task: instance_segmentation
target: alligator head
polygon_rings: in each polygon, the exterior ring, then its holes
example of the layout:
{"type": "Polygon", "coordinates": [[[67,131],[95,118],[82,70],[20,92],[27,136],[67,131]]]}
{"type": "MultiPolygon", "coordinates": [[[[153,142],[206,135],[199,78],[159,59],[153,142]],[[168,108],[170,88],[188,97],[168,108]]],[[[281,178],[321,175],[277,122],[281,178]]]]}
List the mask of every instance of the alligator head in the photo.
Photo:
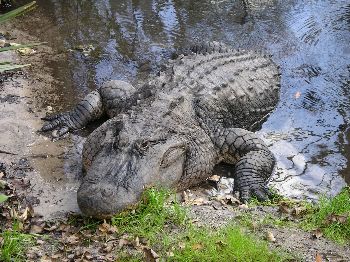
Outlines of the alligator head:
{"type": "Polygon", "coordinates": [[[130,135],[124,130],[117,132],[115,128],[111,131],[110,127],[104,130],[98,129],[93,132],[92,135],[99,133],[99,142],[100,149],[94,156],[92,161],[87,169],[87,172],[79,189],[77,197],[79,206],[82,212],[87,215],[99,218],[107,218],[138,203],[144,190],[153,186],[170,187],[174,188],[183,175],[186,157],[187,146],[185,141],[181,140],[176,135],[170,135],[161,138],[149,137],[142,137],[130,135]]]}

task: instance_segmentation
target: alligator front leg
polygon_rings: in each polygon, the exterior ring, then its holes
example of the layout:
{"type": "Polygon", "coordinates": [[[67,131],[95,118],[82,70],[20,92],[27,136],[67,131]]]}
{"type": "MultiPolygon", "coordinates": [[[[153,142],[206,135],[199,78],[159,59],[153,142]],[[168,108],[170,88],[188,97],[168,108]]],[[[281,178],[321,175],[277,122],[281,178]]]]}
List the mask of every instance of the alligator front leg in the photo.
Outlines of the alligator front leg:
{"type": "Polygon", "coordinates": [[[83,100],[79,102],[77,106],[72,110],[64,113],[60,113],[52,116],[41,118],[44,120],[49,121],[40,129],[43,131],[57,130],[56,136],[59,137],[70,131],[80,129],[86,126],[90,122],[99,118],[103,115],[104,110],[103,109],[102,100],[99,91],[95,90],[87,95],[83,100]]]}
{"type": "Polygon", "coordinates": [[[275,158],[264,142],[253,133],[244,129],[236,128],[227,128],[217,134],[215,139],[216,145],[219,146],[224,161],[232,162],[236,162],[234,170],[235,186],[234,190],[240,192],[240,197],[243,202],[247,202],[250,197],[254,196],[263,201],[267,200],[271,194],[266,185],[275,165],[275,158]]]}
{"type": "Polygon", "coordinates": [[[113,80],[105,83],[101,88],[90,93],[72,110],[64,113],[60,113],[52,116],[43,118],[43,120],[49,121],[42,127],[41,131],[57,130],[56,136],[59,137],[70,131],[77,130],[85,127],[88,123],[98,119],[105,113],[110,117],[113,117],[129,109],[140,96],[142,98],[146,96],[142,93],[142,95],[138,94],[133,86],[125,81],[113,80]]]}

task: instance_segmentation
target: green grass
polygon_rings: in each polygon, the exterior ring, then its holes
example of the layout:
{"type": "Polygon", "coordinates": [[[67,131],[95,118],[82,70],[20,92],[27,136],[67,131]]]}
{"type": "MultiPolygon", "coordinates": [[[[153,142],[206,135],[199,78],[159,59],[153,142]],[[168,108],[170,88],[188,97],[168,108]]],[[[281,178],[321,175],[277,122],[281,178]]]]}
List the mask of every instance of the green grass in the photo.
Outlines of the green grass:
{"type": "Polygon", "coordinates": [[[30,66],[30,64],[18,65],[20,64],[13,64],[10,62],[2,62],[4,63],[0,63],[0,73],[2,73],[6,71],[9,71],[22,68],[25,67],[30,66]]]}
{"type": "Polygon", "coordinates": [[[33,244],[35,238],[33,235],[21,233],[18,228],[18,224],[16,221],[13,226],[12,230],[6,230],[0,234],[3,240],[0,249],[0,261],[10,262],[15,261],[25,261],[25,251],[29,246],[33,244]]]}
{"type": "Polygon", "coordinates": [[[103,221],[97,219],[86,217],[82,217],[78,215],[70,215],[68,219],[68,224],[79,228],[79,232],[86,230],[95,230],[97,229],[99,225],[103,223],[103,221]]]}
{"type": "Polygon", "coordinates": [[[338,195],[333,198],[321,197],[319,203],[315,206],[313,211],[308,214],[305,220],[302,224],[303,228],[308,230],[321,229],[324,235],[325,236],[339,243],[345,244],[346,243],[350,243],[350,188],[348,187],[342,190],[338,195]],[[343,217],[342,221],[337,220],[337,216],[341,216],[343,217]],[[334,221],[331,221],[332,216],[334,221]]]}
{"type": "MultiPolygon", "coordinates": [[[[135,210],[131,211],[126,211],[112,218],[112,224],[118,228],[121,235],[125,233],[133,238],[137,236],[139,237],[146,238],[149,244],[160,256],[168,261],[286,261],[289,257],[281,252],[271,251],[268,247],[267,242],[257,240],[255,237],[243,232],[237,225],[229,225],[217,230],[204,227],[198,227],[193,225],[187,215],[187,211],[175,201],[168,203],[167,198],[172,194],[167,191],[163,190],[158,191],[154,189],[146,191],[141,202],[135,210]]],[[[125,253],[124,255],[119,257],[122,261],[142,261],[142,259],[125,253]]]]}
{"type": "Polygon", "coordinates": [[[16,9],[1,15],[0,16],[0,23],[2,23],[14,18],[27,12],[35,8],[36,6],[36,1],[34,1],[27,4],[16,9]]]}
{"type": "Polygon", "coordinates": [[[159,233],[163,232],[166,225],[174,224],[177,225],[184,225],[186,218],[186,211],[176,201],[170,204],[166,203],[171,194],[168,190],[157,190],[152,188],[144,192],[142,200],[135,210],[131,211],[125,211],[117,215],[112,218],[112,225],[117,226],[121,233],[129,232],[140,237],[146,237],[153,240],[157,235],[159,233]]]}
{"type": "Polygon", "coordinates": [[[289,256],[276,251],[270,251],[266,242],[259,241],[254,237],[245,233],[236,225],[230,225],[217,230],[211,230],[207,228],[193,228],[188,231],[182,239],[185,247],[182,249],[176,249],[174,252],[174,256],[169,260],[174,261],[238,261],[244,262],[249,261],[285,261],[292,257],[289,256]]]}
{"type": "Polygon", "coordinates": [[[26,44],[22,45],[24,44],[13,45],[5,47],[0,48],[0,52],[4,52],[8,51],[21,49],[24,48],[28,48],[44,44],[48,43],[46,42],[39,42],[41,43],[36,43],[26,44]]]}

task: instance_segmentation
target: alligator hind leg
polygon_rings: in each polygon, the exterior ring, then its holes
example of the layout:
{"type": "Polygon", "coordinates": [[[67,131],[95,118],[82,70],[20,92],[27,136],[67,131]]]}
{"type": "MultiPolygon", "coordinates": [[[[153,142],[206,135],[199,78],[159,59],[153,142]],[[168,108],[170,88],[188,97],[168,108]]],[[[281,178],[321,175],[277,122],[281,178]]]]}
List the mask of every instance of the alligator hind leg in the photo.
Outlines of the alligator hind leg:
{"type": "Polygon", "coordinates": [[[253,133],[244,129],[236,128],[225,128],[216,135],[215,140],[216,145],[219,147],[224,161],[236,162],[233,174],[235,181],[235,186],[234,190],[240,192],[240,197],[243,202],[247,202],[250,197],[254,196],[261,200],[266,200],[270,197],[270,193],[266,185],[275,165],[275,159],[273,155],[262,140],[253,133]]]}
{"type": "Polygon", "coordinates": [[[134,87],[130,84],[123,81],[113,80],[105,83],[101,88],[90,93],[81,101],[77,105],[73,110],[64,113],[60,113],[52,116],[43,118],[43,120],[49,121],[42,127],[41,131],[57,130],[57,137],[59,137],[70,131],[77,130],[85,127],[88,123],[98,119],[105,113],[107,113],[109,117],[113,117],[126,110],[131,106],[136,98],[136,92],[134,87]]]}

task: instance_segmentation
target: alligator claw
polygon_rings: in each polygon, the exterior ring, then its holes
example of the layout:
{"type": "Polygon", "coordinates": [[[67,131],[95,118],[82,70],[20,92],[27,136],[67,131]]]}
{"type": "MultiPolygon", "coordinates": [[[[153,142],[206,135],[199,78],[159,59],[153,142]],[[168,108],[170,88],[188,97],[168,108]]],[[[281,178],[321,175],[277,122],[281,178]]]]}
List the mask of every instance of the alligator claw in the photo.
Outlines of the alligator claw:
{"type": "Polygon", "coordinates": [[[67,133],[71,130],[69,123],[70,116],[66,113],[61,113],[54,115],[41,118],[49,123],[44,124],[40,131],[44,132],[49,131],[53,131],[52,136],[56,138],[60,137],[67,133]]]}
{"type": "Polygon", "coordinates": [[[248,203],[249,201],[252,197],[256,197],[260,202],[266,201],[272,198],[272,194],[268,188],[264,185],[254,185],[253,187],[247,188],[247,187],[235,190],[233,191],[235,192],[239,192],[240,200],[243,203],[248,203]]]}
{"type": "Polygon", "coordinates": [[[43,131],[44,132],[53,130],[60,125],[60,121],[57,121],[57,119],[53,121],[45,124],[41,129],[41,131],[43,131]]]}
{"type": "Polygon", "coordinates": [[[69,132],[70,128],[69,130],[69,127],[65,126],[61,127],[60,129],[56,130],[53,131],[52,134],[53,137],[56,138],[62,137],[64,135],[69,132]]]}

